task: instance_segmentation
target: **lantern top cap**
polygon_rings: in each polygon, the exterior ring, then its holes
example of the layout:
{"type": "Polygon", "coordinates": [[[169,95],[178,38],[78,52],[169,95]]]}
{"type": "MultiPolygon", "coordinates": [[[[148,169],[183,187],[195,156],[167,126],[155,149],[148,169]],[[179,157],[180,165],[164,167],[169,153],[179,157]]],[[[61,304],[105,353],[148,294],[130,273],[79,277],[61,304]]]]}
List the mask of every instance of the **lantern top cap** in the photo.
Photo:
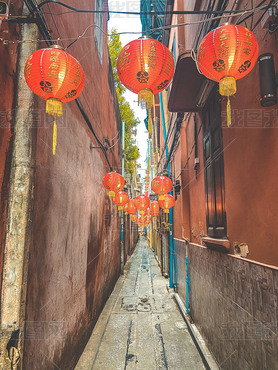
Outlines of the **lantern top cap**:
{"type": "Polygon", "coordinates": [[[50,48],[63,50],[63,47],[59,45],[54,44],[49,46],[50,48]]]}
{"type": "Polygon", "coordinates": [[[152,38],[146,35],[145,35],[143,36],[142,36],[138,38],[139,40],[144,39],[150,39],[152,38]]]}

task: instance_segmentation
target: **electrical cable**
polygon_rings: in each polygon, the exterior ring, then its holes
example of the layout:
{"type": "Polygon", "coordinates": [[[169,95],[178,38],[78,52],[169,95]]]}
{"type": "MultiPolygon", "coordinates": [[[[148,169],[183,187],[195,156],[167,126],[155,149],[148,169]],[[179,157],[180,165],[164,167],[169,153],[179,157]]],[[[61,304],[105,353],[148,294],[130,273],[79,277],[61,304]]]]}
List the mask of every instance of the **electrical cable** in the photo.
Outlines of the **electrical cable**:
{"type": "Polygon", "coordinates": [[[273,0],[271,0],[268,5],[267,8],[259,18],[251,30],[252,31],[255,29],[262,19],[265,14],[271,6],[273,2],[273,0]]]}
{"type": "MultiPolygon", "coordinates": [[[[203,14],[207,14],[207,11],[161,11],[139,12],[135,12],[117,11],[113,11],[109,10],[109,14],[115,14],[136,15],[166,15],[170,14],[181,15],[191,14],[194,15],[203,14]]],[[[46,4],[52,3],[57,4],[74,11],[80,13],[108,13],[108,10],[97,11],[95,10],[90,10],[78,9],[71,6],[67,4],[61,2],[57,0],[45,0],[36,6],[37,11],[38,10],[46,4]]],[[[239,13],[242,11],[238,10],[234,10],[236,11],[212,11],[212,14],[221,14],[225,13],[226,14],[235,13],[239,13]]],[[[248,9],[247,12],[251,10],[253,9],[248,9]]]]}
{"type": "MultiPolygon", "coordinates": [[[[101,29],[98,25],[94,24],[89,25],[82,34],[77,37],[65,38],[61,38],[55,39],[51,38],[49,33],[47,37],[45,33],[46,28],[41,26],[41,32],[45,39],[31,40],[25,40],[23,41],[19,40],[13,41],[5,40],[1,37],[0,40],[5,44],[13,43],[41,42],[45,42],[51,44],[56,43],[60,41],[68,41],[73,40],[65,49],[67,49],[74,43],[80,39],[85,38],[91,38],[95,36],[85,36],[85,34],[90,27],[95,27],[99,28],[104,35],[110,37],[114,35],[133,34],[143,34],[148,32],[148,34],[154,33],[158,30],[162,30],[184,26],[188,26],[196,24],[203,24],[204,22],[208,22],[218,20],[220,20],[225,16],[221,15],[221,16],[209,18],[191,22],[187,22],[178,24],[165,26],[152,29],[147,31],[129,32],[120,32],[113,34],[107,33],[101,29]]],[[[251,10],[240,11],[242,13],[231,14],[230,17],[236,17],[239,15],[243,16],[249,12],[254,13],[258,11],[268,9],[268,5],[267,7],[263,7],[255,8],[251,10]]],[[[242,20],[240,23],[251,16],[252,14],[242,20]]],[[[267,0],[265,0],[261,3],[263,3],[267,0]]]]}
{"type": "MultiPolygon", "coordinates": [[[[253,15],[251,14],[250,14],[244,18],[244,19],[240,21],[240,20],[244,14],[241,14],[235,23],[235,25],[242,23],[248,19],[253,15]]],[[[263,4],[266,3],[267,0],[262,0],[258,5],[256,8],[258,9],[259,8],[263,9],[261,10],[268,9],[267,5],[266,7],[262,7],[263,4]]],[[[272,0],[273,3],[274,0],[272,0]]]]}

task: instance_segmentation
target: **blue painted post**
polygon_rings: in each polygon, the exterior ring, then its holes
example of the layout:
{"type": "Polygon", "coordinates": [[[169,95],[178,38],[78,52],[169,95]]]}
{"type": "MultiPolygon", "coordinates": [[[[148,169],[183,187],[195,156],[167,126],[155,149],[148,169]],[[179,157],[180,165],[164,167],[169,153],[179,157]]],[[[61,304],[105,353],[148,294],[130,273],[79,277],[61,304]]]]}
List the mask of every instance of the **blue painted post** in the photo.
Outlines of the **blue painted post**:
{"type": "MultiPolygon", "coordinates": [[[[170,233],[170,258],[169,279],[169,287],[172,288],[174,287],[173,276],[173,268],[174,270],[173,261],[173,227],[172,229],[173,221],[173,210],[174,209],[170,208],[169,213],[170,233]]],[[[164,140],[166,148],[165,147],[166,155],[166,160],[168,160],[169,156],[168,146],[166,143],[167,134],[166,133],[166,128],[164,112],[163,105],[162,95],[163,94],[159,93],[161,112],[163,128],[163,132],[164,140]]],[[[170,176],[170,165],[168,162],[168,168],[167,166],[168,172],[168,176],[170,176]]],[[[173,195],[173,193],[171,190],[170,194],[173,195]]]]}

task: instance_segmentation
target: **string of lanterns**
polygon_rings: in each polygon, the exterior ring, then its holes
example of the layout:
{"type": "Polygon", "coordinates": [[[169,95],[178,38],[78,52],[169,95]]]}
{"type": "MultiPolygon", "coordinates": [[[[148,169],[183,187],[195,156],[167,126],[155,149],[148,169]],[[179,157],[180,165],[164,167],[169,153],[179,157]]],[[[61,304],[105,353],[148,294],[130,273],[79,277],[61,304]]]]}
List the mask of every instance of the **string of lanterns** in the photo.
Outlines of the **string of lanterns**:
{"type": "Polygon", "coordinates": [[[119,216],[123,210],[126,216],[130,214],[131,221],[137,224],[141,230],[150,224],[151,220],[155,220],[159,213],[161,208],[165,214],[169,214],[169,209],[173,207],[175,203],[174,197],[168,194],[172,188],[172,180],[166,176],[158,176],[152,180],[151,187],[159,197],[159,199],[151,202],[148,196],[144,195],[140,195],[131,200],[128,194],[123,190],[125,182],[124,177],[116,172],[110,172],[105,175],[103,179],[103,185],[105,189],[109,191],[109,196],[111,196],[114,204],[118,206],[119,216]],[[137,216],[138,212],[140,217],[137,216]]]}
{"type": "MultiPolygon", "coordinates": [[[[227,97],[227,123],[230,127],[231,121],[230,96],[236,93],[236,80],[246,76],[252,69],[256,62],[258,54],[258,43],[253,33],[246,28],[238,25],[227,24],[211,31],[203,38],[198,49],[197,62],[200,71],[208,78],[218,82],[220,94],[227,97]]],[[[79,96],[84,86],[85,80],[83,69],[77,60],[58,46],[54,46],[38,50],[31,54],[26,61],[24,73],[26,81],[30,89],[46,101],[46,113],[54,116],[53,135],[53,155],[55,154],[57,142],[57,129],[56,118],[62,115],[62,103],[72,101],[79,96]]],[[[153,95],[161,92],[167,87],[173,78],[174,70],[174,61],[172,55],[166,46],[154,39],[144,36],[127,44],[120,52],[117,62],[117,70],[119,78],[125,87],[138,95],[138,101],[143,107],[150,109],[153,103],[153,95]]],[[[167,215],[175,203],[174,197],[169,194],[173,185],[171,180],[166,176],[156,176],[151,183],[151,188],[158,196],[158,201],[152,201],[145,195],[140,195],[133,199],[129,199],[129,195],[123,191],[125,181],[123,176],[115,172],[110,172],[103,177],[103,185],[109,192],[120,213],[123,211],[131,216],[131,220],[137,223],[141,229],[146,226],[159,215],[160,208],[167,215]],[[139,211],[140,218],[136,217],[139,211]]]]}

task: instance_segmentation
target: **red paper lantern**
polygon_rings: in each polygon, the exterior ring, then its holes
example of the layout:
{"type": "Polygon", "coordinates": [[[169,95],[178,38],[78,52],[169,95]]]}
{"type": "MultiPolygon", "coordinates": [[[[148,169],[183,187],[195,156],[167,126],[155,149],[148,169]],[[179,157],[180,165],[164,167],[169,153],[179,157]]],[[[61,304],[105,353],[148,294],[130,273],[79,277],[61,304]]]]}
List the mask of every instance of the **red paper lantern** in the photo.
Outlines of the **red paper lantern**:
{"type": "Polygon", "coordinates": [[[168,193],[172,188],[173,185],[171,179],[165,176],[158,176],[154,178],[151,183],[151,188],[155,193],[159,195],[159,200],[163,200],[164,198],[164,194],[168,193]]]}
{"type": "Polygon", "coordinates": [[[150,199],[147,197],[143,195],[139,195],[141,196],[137,196],[134,200],[134,204],[135,206],[139,211],[140,215],[143,215],[145,210],[150,206],[150,199]]]}
{"type": "Polygon", "coordinates": [[[159,214],[159,203],[157,201],[153,201],[150,206],[151,214],[154,218],[158,216],[159,214]]]}
{"type": "Polygon", "coordinates": [[[236,80],[246,76],[252,69],[257,61],[258,53],[258,43],[253,33],[243,26],[231,24],[226,24],[211,31],[203,38],[198,49],[197,60],[199,68],[204,75],[210,79],[219,82],[219,90],[221,95],[228,97],[227,112],[227,124],[230,125],[231,121],[229,96],[236,94],[236,80]]]}
{"type": "Polygon", "coordinates": [[[24,72],[26,81],[29,87],[35,94],[40,96],[46,100],[46,113],[53,115],[55,118],[53,132],[53,153],[55,155],[57,139],[57,132],[56,117],[62,116],[62,103],[71,101],[77,98],[80,94],[84,86],[85,78],[83,70],[79,62],[72,56],[64,51],[57,45],[53,45],[52,47],[38,50],[31,54],[26,61],[24,72]]]}
{"type": "Polygon", "coordinates": [[[138,217],[135,215],[131,215],[130,218],[131,216],[131,221],[135,223],[138,221],[138,217]]]}
{"type": "Polygon", "coordinates": [[[125,213],[125,215],[128,215],[128,202],[124,205],[123,210],[125,213]]]}
{"type": "Polygon", "coordinates": [[[150,216],[151,215],[151,211],[150,208],[147,208],[145,211],[145,216],[150,216]]]}
{"type": "Polygon", "coordinates": [[[116,192],[123,189],[125,181],[123,177],[116,172],[110,172],[105,175],[103,179],[103,185],[108,191],[109,189],[109,196],[110,196],[114,197],[115,193],[116,192]]]}
{"type": "Polygon", "coordinates": [[[137,211],[134,205],[134,200],[132,199],[130,199],[128,203],[128,213],[131,215],[136,215],[137,213],[137,211]]]}
{"type": "Polygon", "coordinates": [[[149,224],[151,221],[151,217],[152,216],[148,215],[144,217],[144,222],[145,226],[149,225],[149,224]]]}
{"type": "Polygon", "coordinates": [[[175,203],[175,198],[172,196],[168,194],[165,194],[164,199],[159,201],[159,204],[161,208],[162,208],[165,213],[169,213],[169,209],[173,207],[175,203]]]}
{"type": "Polygon", "coordinates": [[[123,47],[119,55],[117,62],[117,70],[119,78],[125,87],[138,95],[138,102],[140,102],[144,108],[151,108],[153,100],[153,94],[156,94],[164,90],[169,84],[172,79],[174,71],[174,61],[172,55],[165,45],[158,41],[145,36],[143,37],[132,41],[123,47]]]}
{"type": "Polygon", "coordinates": [[[119,192],[116,192],[114,197],[113,198],[113,202],[118,206],[118,210],[120,211],[123,210],[124,205],[129,201],[129,197],[127,193],[122,191],[117,191],[119,192]]]}

